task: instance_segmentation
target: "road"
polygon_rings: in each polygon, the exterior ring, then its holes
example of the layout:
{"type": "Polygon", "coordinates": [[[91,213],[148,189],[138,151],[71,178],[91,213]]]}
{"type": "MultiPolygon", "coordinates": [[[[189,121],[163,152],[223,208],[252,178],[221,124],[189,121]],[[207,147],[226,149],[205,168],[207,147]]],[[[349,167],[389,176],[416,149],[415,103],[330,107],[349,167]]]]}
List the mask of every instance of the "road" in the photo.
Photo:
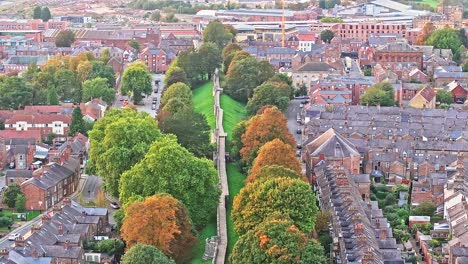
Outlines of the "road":
{"type": "Polygon", "coordinates": [[[291,134],[293,134],[297,144],[301,144],[302,143],[302,139],[301,134],[297,134],[296,132],[298,128],[303,129],[303,128],[304,127],[297,123],[297,114],[301,112],[300,103],[301,105],[302,100],[298,100],[294,99],[290,101],[288,108],[287,114],[287,118],[288,122],[287,121],[288,128],[291,134]]]}
{"type": "Polygon", "coordinates": [[[88,177],[87,175],[87,180],[85,186],[83,187],[82,196],[84,200],[89,201],[94,201],[103,183],[102,178],[95,176],[89,175],[88,177]]]}

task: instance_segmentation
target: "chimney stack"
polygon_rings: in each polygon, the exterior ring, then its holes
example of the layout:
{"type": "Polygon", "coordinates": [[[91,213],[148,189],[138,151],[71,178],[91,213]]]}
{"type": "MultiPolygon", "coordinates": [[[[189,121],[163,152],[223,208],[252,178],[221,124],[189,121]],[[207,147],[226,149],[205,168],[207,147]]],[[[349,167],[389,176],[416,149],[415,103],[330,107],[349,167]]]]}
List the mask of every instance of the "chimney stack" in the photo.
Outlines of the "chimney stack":
{"type": "Polygon", "coordinates": [[[376,219],[375,220],[375,227],[376,229],[380,229],[380,219],[378,218],[376,219]]]}
{"type": "Polygon", "coordinates": [[[45,213],[42,217],[42,224],[43,224],[51,220],[51,219],[50,215],[46,214],[45,213]]]}
{"type": "Polygon", "coordinates": [[[32,225],[31,229],[31,233],[34,233],[40,231],[41,227],[38,225],[32,225]]]}
{"type": "Polygon", "coordinates": [[[0,257],[7,257],[9,254],[9,250],[7,248],[3,248],[1,249],[0,250],[0,257]]]}
{"type": "Polygon", "coordinates": [[[380,229],[380,240],[386,240],[387,238],[387,230],[385,229],[380,229]]]}
{"type": "Polygon", "coordinates": [[[372,249],[370,248],[368,248],[364,255],[362,260],[362,264],[372,264],[373,262],[374,257],[373,256],[372,249]]]}
{"type": "Polygon", "coordinates": [[[25,241],[23,237],[21,236],[17,238],[16,237],[14,244],[15,247],[19,248],[23,248],[25,245],[25,241]]]}
{"type": "Polygon", "coordinates": [[[67,197],[65,199],[64,197],[63,204],[66,205],[71,206],[71,199],[67,197]]]}
{"type": "Polygon", "coordinates": [[[66,240],[64,244],[65,251],[66,250],[68,250],[71,246],[70,241],[68,240],[66,240]]]}
{"type": "Polygon", "coordinates": [[[62,236],[64,233],[64,228],[63,224],[60,224],[58,227],[58,235],[62,236]]]}

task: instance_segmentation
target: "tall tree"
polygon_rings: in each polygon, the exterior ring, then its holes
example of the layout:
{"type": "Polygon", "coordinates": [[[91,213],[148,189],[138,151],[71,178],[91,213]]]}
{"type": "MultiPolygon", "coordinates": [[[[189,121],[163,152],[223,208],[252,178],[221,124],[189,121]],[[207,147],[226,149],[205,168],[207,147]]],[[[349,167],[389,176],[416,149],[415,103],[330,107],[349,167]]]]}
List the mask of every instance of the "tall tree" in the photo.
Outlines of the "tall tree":
{"type": "Polygon", "coordinates": [[[91,80],[86,80],[82,85],[83,89],[82,102],[86,102],[94,98],[100,98],[109,104],[115,99],[115,89],[109,86],[108,81],[107,79],[99,77],[91,80]]]}
{"type": "Polygon", "coordinates": [[[207,75],[209,80],[210,78],[211,80],[211,75],[214,73],[215,69],[220,67],[221,65],[221,52],[217,45],[216,44],[211,42],[206,42],[208,43],[203,43],[198,50],[199,57],[204,59],[201,61],[202,73],[203,75],[207,75]]]}
{"type": "Polygon", "coordinates": [[[203,32],[203,41],[206,42],[211,42],[216,43],[221,50],[227,43],[228,43],[232,40],[233,36],[233,34],[227,30],[226,30],[224,26],[221,22],[217,21],[213,21],[208,24],[208,25],[203,32]]]}
{"type": "Polygon", "coordinates": [[[157,11],[153,11],[151,14],[150,18],[152,21],[159,22],[161,19],[161,15],[160,11],[156,10],[157,11]]]}
{"type": "Polygon", "coordinates": [[[241,51],[242,49],[238,44],[234,43],[230,43],[224,47],[222,51],[222,56],[224,72],[226,73],[232,60],[234,56],[237,51],[241,51]]]}
{"type": "Polygon", "coordinates": [[[114,86],[115,84],[115,78],[113,70],[111,66],[106,65],[101,61],[92,61],[91,64],[92,64],[92,68],[91,72],[88,76],[88,79],[93,79],[99,77],[106,78],[108,81],[110,86],[114,86]]]}
{"type": "Polygon", "coordinates": [[[319,244],[302,233],[298,229],[291,221],[281,219],[277,220],[273,219],[266,222],[257,227],[255,230],[251,230],[239,238],[235,245],[230,258],[230,263],[247,263],[252,264],[275,263],[281,264],[292,263],[307,264],[311,263],[318,264],[325,264],[329,262],[325,256],[323,247],[319,244]]]}
{"type": "Polygon", "coordinates": [[[277,214],[292,220],[294,224],[302,231],[307,233],[314,230],[316,216],[318,212],[318,208],[316,204],[316,199],[311,189],[309,184],[300,179],[284,178],[276,178],[271,180],[261,181],[256,181],[250,184],[246,185],[234,199],[231,217],[234,223],[235,230],[241,235],[253,229],[273,214],[277,214]]]}
{"type": "Polygon", "coordinates": [[[176,135],[178,143],[198,157],[207,157],[211,155],[213,150],[211,143],[211,129],[206,120],[205,116],[202,114],[194,112],[192,108],[184,108],[187,110],[179,111],[166,119],[162,122],[160,122],[159,127],[163,133],[170,133],[176,135]]]}
{"type": "Polygon", "coordinates": [[[51,13],[48,7],[42,7],[41,12],[41,19],[45,22],[46,22],[51,19],[51,13]]]}
{"type": "Polygon", "coordinates": [[[104,48],[101,52],[101,61],[105,64],[109,63],[108,62],[111,58],[111,56],[109,48],[104,48]]]}
{"type": "Polygon", "coordinates": [[[436,97],[436,101],[441,103],[442,104],[447,104],[449,105],[454,103],[454,99],[452,94],[448,91],[442,90],[437,90],[436,97]]]}
{"type": "Polygon", "coordinates": [[[192,100],[192,92],[190,88],[185,84],[180,82],[173,84],[165,90],[160,102],[163,107],[169,100],[174,98],[178,98],[188,103],[192,100]]]}
{"type": "Polygon", "coordinates": [[[16,200],[18,196],[22,194],[21,189],[21,187],[16,183],[12,183],[14,184],[10,184],[6,189],[3,194],[3,198],[2,203],[6,205],[10,208],[14,208],[15,206],[16,200]]]}
{"type": "Polygon", "coordinates": [[[250,174],[248,178],[246,180],[247,184],[255,181],[264,181],[277,178],[284,178],[301,179],[307,182],[307,179],[306,179],[302,176],[293,170],[289,169],[289,168],[277,165],[270,165],[262,167],[259,171],[259,172],[254,175],[250,174]]]}
{"type": "Polygon", "coordinates": [[[425,23],[421,31],[421,32],[416,39],[415,42],[416,45],[424,45],[424,44],[429,37],[436,29],[433,23],[432,22],[428,22],[426,23],[425,23]]]}
{"type": "Polygon", "coordinates": [[[246,107],[247,111],[250,115],[254,115],[260,108],[267,105],[271,105],[275,106],[282,111],[284,111],[287,109],[289,101],[290,93],[289,89],[287,90],[280,88],[281,84],[277,85],[274,83],[265,83],[259,86],[254,89],[253,96],[248,102],[246,107]]]}
{"type": "Polygon", "coordinates": [[[235,154],[234,155],[234,158],[238,159],[240,157],[239,153],[243,146],[242,140],[242,136],[245,132],[249,124],[250,120],[241,120],[240,122],[235,125],[232,133],[231,146],[231,153],[235,154]]]}
{"type": "Polygon", "coordinates": [[[175,65],[177,64],[172,64],[166,72],[164,82],[164,87],[168,87],[175,83],[181,82],[182,83],[189,84],[186,73],[179,67],[175,65]]]}
{"type": "Polygon", "coordinates": [[[369,89],[365,92],[361,99],[361,104],[364,105],[374,106],[378,105],[383,106],[393,106],[395,105],[394,96],[394,92],[393,88],[391,84],[387,82],[381,82],[383,83],[378,83],[374,85],[369,89]]]}
{"type": "Polygon", "coordinates": [[[82,113],[80,107],[75,107],[72,114],[72,122],[70,126],[69,136],[73,136],[77,133],[80,133],[85,134],[85,127],[82,113]]]}
{"type": "Polygon", "coordinates": [[[137,41],[133,39],[129,41],[128,45],[134,49],[138,52],[140,51],[141,47],[139,43],[138,41],[137,43],[137,41]]]}
{"type": "Polygon", "coordinates": [[[447,28],[434,31],[427,40],[425,44],[428,45],[434,46],[434,48],[443,49],[450,49],[454,55],[454,60],[456,60],[460,57],[459,51],[459,47],[463,44],[460,39],[458,31],[450,28],[447,28]]]}
{"type": "Polygon", "coordinates": [[[333,38],[334,38],[334,34],[333,31],[326,29],[327,30],[323,30],[320,35],[321,40],[325,43],[330,43],[333,38]]]}
{"type": "Polygon", "coordinates": [[[177,58],[177,66],[181,68],[185,72],[191,87],[194,87],[205,79],[205,78],[202,66],[202,62],[204,59],[200,55],[195,49],[190,49],[185,51],[180,52],[177,58]]]}
{"type": "Polygon", "coordinates": [[[15,203],[15,208],[17,212],[24,212],[25,210],[26,199],[25,195],[21,193],[17,195],[15,203]]]}
{"type": "MultiPolygon", "coordinates": [[[[92,72],[93,68],[93,64],[89,61],[85,60],[87,61],[83,61],[78,64],[76,72],[77,76],[77,79],[81,82],[88,80],[92,72]]],[[[109,85],[112,85],[110,82],[109,85]]]]}
{"type": "Polygon", "coordinates": [[[211,160],[195,158],[191,153],[178,144],[174,136],[167,135],[161,139],[154,142],[144,158],[129,170],[123,173],[120,185],[120,200],[124,203],[128,201],[133,196],[138,195],[145,197],[162,192],[170,194],[185,204],[196,227],[200,227],[206,224],[209,220],[215,214],[219,196],[218,181],[218,177],[211,160]]]}
{"type": "Polygon", "coordinates": [[[41,15],[42,9],[40,6],[35,6],[35,8],[33,10],[33,19],[41,19],[41,15]]]}
{"type": "Polygon", "coordinates": [[[5,77],[0,83],[0,107],[3,109],[20,109],[27,105],[31,104],[32,100],[32,91],[30,87],[25,83],[23,79],[15,76],[13,77],[5,77]]]}
{"type": "Polygon", "coordinates": [[[125,70],[123,74],[122,81],[122,85],[121,89],[123,93],[128,95],[132,94],[134,103],[137,104],[142,100],[142,93],[149,94],[152,92],[152,78],[145,65],[141,62],[135,62],[128,66],[125,70]]]}
{"type": "Polygon", "coordinates": [[[125,254],[122,259],[122,264],[146,264],[150,263],[167,264],[176,264],[173,260],[168,257],[158,249],[153,246],[141,244],[137,244],[130,248],[125,254]]]}
{"type": "Polygon", "coordinates": [[[56,37],[55,43],[57,47],[70,47],[72,43],[73,44],[75,40],[75,36],[72,30],[61,30],[56,37]]]}
{"type": "Polygon", "coordinates": [[[55,87],[50,87],[47,92],[47,103],[50,105],[59,105],[60,103],[57,92],[55,87]]]}
{"type": "Polygon", "coordinates": [[[161,135],[156,122],[153,118],[146,113],[140,113],[130,109],[112,109],[107,111],[105,116],[95,123],[93,129],[89,132],[90,144],[90,157],[91,163],[95,166],[97,174],[103,177],[107,192],[117,197],[119,193],[118,187],[122,173],[129,169],[144,157],[153,141],[157,140],[161,135]]]}
{"type": "Polygon", "coordinates": [[[148,197],[143,202],[134,202],[129,205],[125,211],[125,218],[121,230],[121,234],[127,245],[130,248],[138,243],[154,246],[159,249],[165,254],[175,259],[177,263],[186,263],[191,257],[191,249],[196,242],[196,238],[192,228],[192,224],[188,214],[187,210],[183,204],[168,194],[160,194],[148,197]]]}
{"type": "Polygon", "coordinates": [[[294,147],[295,145],[293,136],[289,132],[287,125],[287,118],[275,107],[271,107],[263,110],[263,113],[253,117],[249,123],[245,133],[243,134],[242,139],[243,148],[240,150],[240,154],[244,162],[252,162],[257,155],[258,149],[271,140],[278,139],[294,147]]]}
{"type": "Polygon", "coordinates": [[[33,104],[46,104],[48,101],[48,91],[51,89],[55,89],[55,86],[54,75],[46,71],[41,71],[43,72],[37,72],[34,76],[31,81],[32,91],[32,96],[33,96],[32,100],[33,104]]]}

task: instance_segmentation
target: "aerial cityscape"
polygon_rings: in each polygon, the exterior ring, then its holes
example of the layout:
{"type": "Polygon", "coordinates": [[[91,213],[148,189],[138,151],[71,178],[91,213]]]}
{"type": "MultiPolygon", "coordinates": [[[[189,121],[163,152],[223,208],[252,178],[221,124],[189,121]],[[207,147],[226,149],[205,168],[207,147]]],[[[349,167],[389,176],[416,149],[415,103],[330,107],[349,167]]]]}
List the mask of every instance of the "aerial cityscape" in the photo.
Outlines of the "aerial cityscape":
{"type": "Polygon", "coordinates": [[[279,0],[271,1],[233,0],[0,0],[0,264],[292,264],[468,264],[468,0],[279,0]]]}

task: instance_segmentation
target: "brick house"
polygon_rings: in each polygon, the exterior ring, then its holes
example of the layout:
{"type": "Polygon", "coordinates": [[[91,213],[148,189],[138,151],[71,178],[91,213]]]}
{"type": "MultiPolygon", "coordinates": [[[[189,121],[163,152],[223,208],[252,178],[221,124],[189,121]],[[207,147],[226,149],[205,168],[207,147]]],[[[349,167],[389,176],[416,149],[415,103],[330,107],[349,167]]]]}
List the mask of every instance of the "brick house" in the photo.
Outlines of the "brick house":
{"type": "Polygon", "coordinates": [[[297,88],[304,84],[306,88],[310,88],[313,82],[326,77],[329,75],[337,72],[336,68],[326,63],[318,62],[311,62],[304,65],[298,69],[292,72],[292,77],[293,85],[297,88]]]}
{"type": "Polygon", "coordinates": [[[71,157],[70,157],[61,165],[57,163],[51,163],[44,165],[39,169],[33,172],[33,177],[21,184],[21,189],[26,197],[26,208],[33,210],[46,210],[51,208],[65,197],[75,192],[79,182],[80,172],[80,167],[79,160],[71,157]]]}
{"type": "Polygon", "coordinates": [[[59,135],[65,136],[68,134],[69,126],[71,123],[71,115],[53,114],[43,114],[35,113],[35,114],[24,111],[16,111],[11,118],[5,120],[5,129],[8,130],[24,131],[33,130],[40,130],[43,135],[48,135],[46,134],[53,133],[59,135]]]}
{"type": "Polygon", "coordinates": [[[426,87],[420,90],[419,90],[417,94],[409,101],[409,106],[414,108],[425,109],[434,109],[436,105],[436,95],[435,91],[431,88],[430,87],[426,87]]]}
{"type": "Polygon", "coordinates": [[[413,47],[406,42],[396,42],[394,43],[389,43],[383,46],[378,47],[374,49],[374,53],[373,57],[375,62],[384,65],[390,64],[411,63],[415,63],[419,69],[423,69],[423,52],[413,47]]]}
{"type": "Polygon", "coordinates": [[[455,80],[445,86],[445,89],[449,91],[453,95],[454,101],[455,102],[459,101],[463,102],[466,100],[468,93],[467,89],[463,87],[461,83],[458,81],[455,80]]]}
{"type": "Polygon", "coordinates": [[[32,171],[30,170],[8,170],[6,171],[5,182],[6,186],[10,185],[14,183],[20,185],[27,180],[31,178],[32,178],[32,171]]]}
{"type": "Polygon", "coordinates": [[[409,72],[408,75],[408,80],[411,81],[417,81],[421,83],[427,83],[428,81],[428,76],[423,72],[419,69],[417,68],[415,68],[409,72]]]}
{"type": "Polygon", "coordinates": [[[174,58],[175,54],[172,52],[170,52],[160,48],[151,48],[147,47],[141,51],[140,56],[140,60],[144,62],[147,67],[149,71],[157,73],[163,73],[167,70],[172,59],[174,58]]]}

